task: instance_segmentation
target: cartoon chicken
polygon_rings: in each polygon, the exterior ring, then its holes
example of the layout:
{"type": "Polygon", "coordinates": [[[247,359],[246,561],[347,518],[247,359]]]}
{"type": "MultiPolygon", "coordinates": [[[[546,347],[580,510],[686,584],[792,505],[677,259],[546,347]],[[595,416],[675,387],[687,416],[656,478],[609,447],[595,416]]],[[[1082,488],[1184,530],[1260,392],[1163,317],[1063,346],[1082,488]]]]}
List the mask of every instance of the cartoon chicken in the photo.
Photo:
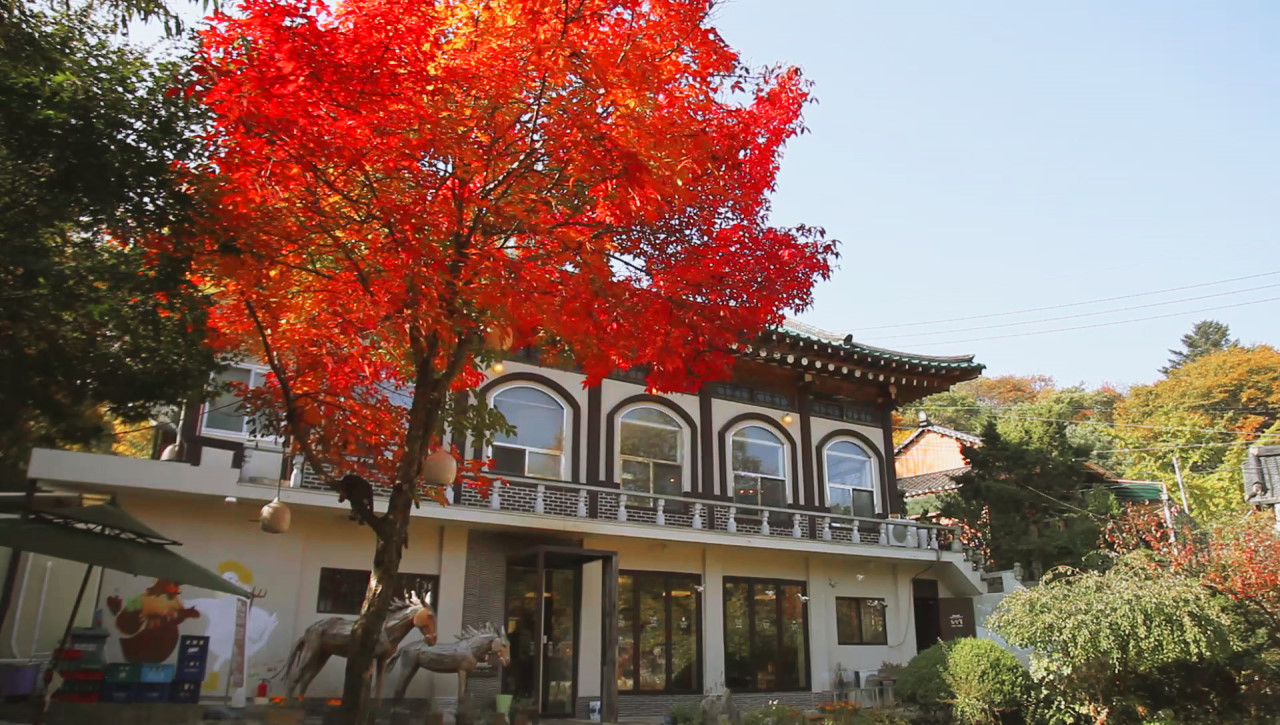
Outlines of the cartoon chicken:
{"type": "Polygon", "coordinates": [[[180,635],[179,627],[184,620],[200,617],[197,609],[184,606],[180,596],[180,585],[170,580],[157,579],[155,583],[138,595],[126,601],[114,595],[107,598],[107,606],[114,618],[122,653],[127,661],[142,663],[162,663],[171,656],[178,643],[180,635]]]}

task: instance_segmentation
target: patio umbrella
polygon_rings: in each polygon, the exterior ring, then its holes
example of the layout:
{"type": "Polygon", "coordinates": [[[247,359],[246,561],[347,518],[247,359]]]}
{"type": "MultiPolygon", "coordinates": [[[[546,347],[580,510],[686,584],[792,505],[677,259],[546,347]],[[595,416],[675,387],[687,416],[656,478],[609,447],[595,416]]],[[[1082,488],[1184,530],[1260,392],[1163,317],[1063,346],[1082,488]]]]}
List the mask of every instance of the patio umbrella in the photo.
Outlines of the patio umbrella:
{"type": "MultiPolygon", "coordinates": [[[[0,546],[88,564],[73,606],[59,649],[55,651],[49,672],[56,670],[59,655],[66,647],[93,568],[99,566],[137,575],[149,576],[247,598],[249,593],[213,572],[173,551],[180,543],[157,532],[113,504],[46,509],[24,509],[21,517],[0,519],[0,546]]],[[[34,723],[43,722],[46,693],[39,699],[34,723]]]]}

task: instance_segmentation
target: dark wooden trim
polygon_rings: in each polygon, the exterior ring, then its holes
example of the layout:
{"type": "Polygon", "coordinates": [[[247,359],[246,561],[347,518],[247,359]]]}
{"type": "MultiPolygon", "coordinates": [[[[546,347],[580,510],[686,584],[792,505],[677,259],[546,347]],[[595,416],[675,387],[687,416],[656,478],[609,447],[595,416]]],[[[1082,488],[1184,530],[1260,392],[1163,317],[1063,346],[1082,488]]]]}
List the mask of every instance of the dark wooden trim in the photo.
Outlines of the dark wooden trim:
{"type": "MultiPolygon", "coordinates": [[[[861,443],[876,458],[878,485],[883,486],[882,482],[886,479],[886,469],[892,466],[886,466],[886,459],[883,453],[871,439],[864,434],[856,430],[848,428],[833,430],[820,439],[815,449],[817,464],[818,487],[821,495],[819,506],[825,510],[828,504],[827,499],[827,483],[825,477],[825,449],[829,443],[838,438],[852,438],[861,443]]],[[[888,513],[888,501],[882,489],[881,498],[886,511],[880,513],[888,513]]]]}
{"type": "MultiPolygon", "coordinates": [[[[696,589],[703,582],[701,574],[685,572],[628,569],[618,571],[617,578],[627,575],[634,579],[630,604],[633,612],[631,637],[634,649],[639,647],[641,624],[640,617],[638,576],[656,576],[661,578],[664,594],[665,628],[665,655],[664,672],[666,687],[661,690],[618,690],[623,695],[686,695],[703,693],[702,680],[703,655],[702,646],[702,597],[696,589]],[[695,610],[694,619],[696,651],[695,681],[692,690],[675,689],[671,687],[673,673],[672,666],[673,619],[672,612],[673,598],[671,594],[673,576],[692,580],[695,584],[694,598],[695,610]]],[[[639,675],[640,659],[633,656],[632,681],[638,686],[640,679],[639,675]]]]}
{"type": "Polygon", "coordinates": [[[713,399],[708,388],[704,386],[698,392],[699,404],[699,416],[701,425],[700,434],[700,453],[702,468],[702,474],[698,492],[705,496],[711,496],[715,494],[714,474],[713,399]]]}
{"type": "Polygon", "coordinates": [[[889,610],[885,605],[886,599],[882,597],[865,597],[837,596],[834,603],[837,635],[837,644],[841,646],[883,646],[888,644],[889,618],[889,610]],[[858,613],[859,637],[861,637],[861,602],[868,601],[879,601],[884,612],[884,629],[885,639],[881,641],[870,642],[862,641],[846,641],[840,640],[839,629],[839,620],[838,616],[839,604],[842,600],[858,602],[858,613]]]}
{"type": "MultiPolygon", "coordinates": [[[[810,403],[810,393],[811,383],[803,382],[798,386],[797,395],[799,424],[800,428],[802,457],[801,464],[804,494],[803,503],[807,505],[815,505],[819,499],[814,471],[814,464],[815,452],[813,448],[810,403]]],[[[794,503],[801,503],[798,498],[794,503]]]]}
{"type": "MultiPolygon", "coordinates": [[[[590,485],[599,485],[600,479],[601,436],[602,388],[599,383],[587,389],[587,418],[586,483],[590,485]]],[[[612,476],[606,473],[606,480],[612,481],[612,476]]]]}
{"type": "Polygon", "coordinates": [[[618,557],[616,553],[602,559],[602,643],[613,643],[602,646],[602,671],[601,692],[602,708],[601,719],[607,723],[616,723],[618,718],[617,659],[618,625],[618,557]]]}
{"type": "Polygon", "coordinates": [[[731,500],[732,496],[727,481],[727,476],[731,466],[728,431],[741,423],[748,422],[758,423],[779,433],[789,446],[790,456],[789,474],[791,478],[792,490],[792,503],[798,502],[798,456],[796,442],[790,432],[777,420],[761,413],[747,412],[736,416],[727,421],[719,430],[720,493],[731,500]]]}
{"type": "MultiPolygon", "coordinates": [[[[544,386],[558,395],[569,407],[570,447],[570,483],[581,483],[579,462],[581,447],[581,408],[575,397],[560,384],[548,377],[533,372],[513,372],[491,380],[476,391],[477,396],[487,399],[490,392],[496,388],[515,383],[526,382],[544,386]]],[[[475,459],[483,458],[483,449],[477,445],[473,451],[475,459]]]]}
{"type": "Polygon", "coordinates": [[[699,484],[699,431],[698,424],[688,412],[667,398],[649,394],[637,394],[625,398],[612,408],[605,419],[605,476],[604,481],[619,486],[616,473],[617,457],[615,452],[617,441],[617,418],[624,408],[638,404],[649,404],[676,415],[688,428],[689,433],[688,444],[690,449],[686,457],[690,472],[690,492],[697,491],[699,484]]]}
{"type": "MultiPolygon", "coordinates": [[[[901,497],[898,493],[896,479],[896,470],[891,461],[886,461],[882,478],[882,493],[885,503],[886,513],[891,514],[901,513],[901,497]]],[[[884,451],[894,451],[892,436],[893,431],[892,417],[895,406],[891,398],[886,397],[882,407],[882,428],[884,451]]]]}

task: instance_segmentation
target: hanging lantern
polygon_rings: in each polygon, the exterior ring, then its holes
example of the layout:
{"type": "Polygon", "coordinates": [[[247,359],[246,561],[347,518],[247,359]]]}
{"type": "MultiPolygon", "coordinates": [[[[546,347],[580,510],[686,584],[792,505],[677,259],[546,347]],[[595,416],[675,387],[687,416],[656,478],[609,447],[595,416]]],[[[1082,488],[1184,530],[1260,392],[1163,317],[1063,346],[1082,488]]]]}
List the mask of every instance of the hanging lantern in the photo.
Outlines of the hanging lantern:
{"type": "Polygon", "coordinates": [[[497,326],[486,329],[484,337],[484,348],[493,351],[506,351],[512,346],[514,338],[513,334],[510,328],[505,326],[497,326]]]}
{"type": "Polygon", "coordinates": [[[268,533],[278,534],[287,532],[290,526],[291,518],[291,510],[278,497],[261,508],[259,520],[261,530],[268,533]]]}
{"type": "Polygon", "coordinates": [[[457,475],[457,462],[453,455],[447,451],[440,449],[429,455],[424,462],[423,471],[424,481],[427,485],[436,486],[448,486],[453,484],[457,475]]]}

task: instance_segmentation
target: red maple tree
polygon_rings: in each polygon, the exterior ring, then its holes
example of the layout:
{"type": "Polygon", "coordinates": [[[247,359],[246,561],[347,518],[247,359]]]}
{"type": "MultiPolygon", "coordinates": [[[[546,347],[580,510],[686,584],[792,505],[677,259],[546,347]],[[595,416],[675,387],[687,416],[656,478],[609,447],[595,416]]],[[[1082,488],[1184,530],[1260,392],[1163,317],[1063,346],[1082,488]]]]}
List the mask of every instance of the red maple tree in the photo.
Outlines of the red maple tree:
{"type": "Polygon", "coordinates": [[[278,411],[291,447],[330,483],[353,471],[391,488],[387,513],[357,512],[377,536],[373,574],[348,663],[343,705],[353,721],[365,701],[371,652],[384,620],[423,466],[447,423],[484,428],[483,400],[467,403],[457,394],[483,382],[485,367],[511,346],[528,346],[581,367],[590,385],[612,370],[644,365],[653,390],[689,390],[730,370],[733,348],[810,302],[813,282],[828,276],[836,245],[819,228],[773,228],[767,218],[783,143],[800,132],[809,87],[795,68],[748,69],[709,24],[710,0],[248,0],[232,15],[217,15],[205,32],[193,93],[212,113],[208,166],[192,170],[207,187],[210,213],[190,254],[219,303],[211,318],[219,346],[264,360],[274,373],[252,405],[278,411]]]}

